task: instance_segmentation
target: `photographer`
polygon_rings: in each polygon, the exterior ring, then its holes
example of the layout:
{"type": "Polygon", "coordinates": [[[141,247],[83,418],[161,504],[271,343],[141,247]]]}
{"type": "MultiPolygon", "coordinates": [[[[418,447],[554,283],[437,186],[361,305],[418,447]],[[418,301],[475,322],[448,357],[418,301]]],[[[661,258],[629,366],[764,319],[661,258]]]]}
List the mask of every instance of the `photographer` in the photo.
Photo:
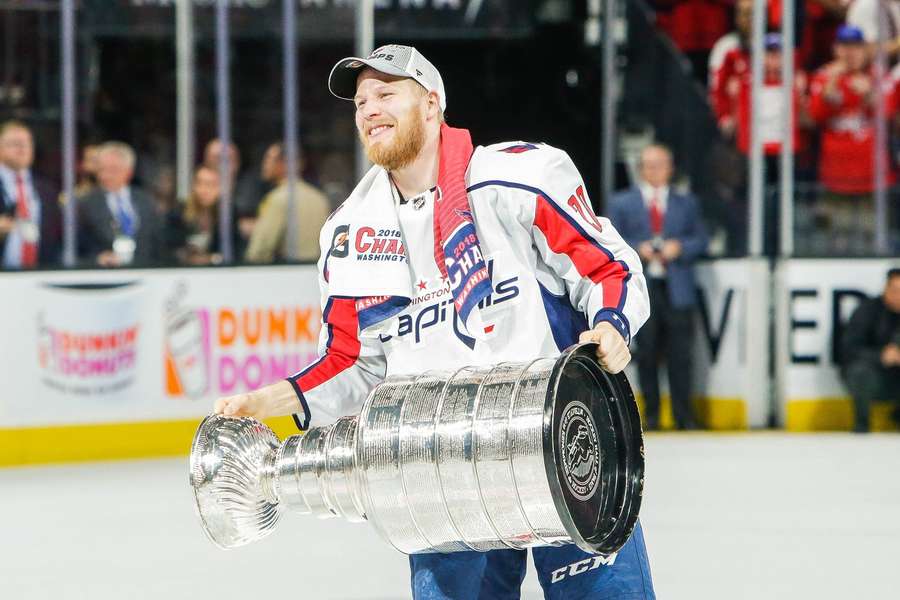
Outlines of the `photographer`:
{"type": "Polygon", "coordinates": [[[670,187],[673,170],[672,152],[664,145],[654,144],[642,149],[639,168],[641,181],[638,186],[616,195],[612,200],[609,209],[610,220],[628,244],[637,249],[643,263],[651,302],[650,318],[635,338],[640,387],[645,401],[646,430],[659,428],[659,383],[657,367],[661,353],[666,359],[675,425],[680,429],[695,429],[696,423],[690,405],[692,352],[696,298],[694,267],[695,260],[706,251],[708,240],[697,201],[692,195],[678,193],[670,187]]]}

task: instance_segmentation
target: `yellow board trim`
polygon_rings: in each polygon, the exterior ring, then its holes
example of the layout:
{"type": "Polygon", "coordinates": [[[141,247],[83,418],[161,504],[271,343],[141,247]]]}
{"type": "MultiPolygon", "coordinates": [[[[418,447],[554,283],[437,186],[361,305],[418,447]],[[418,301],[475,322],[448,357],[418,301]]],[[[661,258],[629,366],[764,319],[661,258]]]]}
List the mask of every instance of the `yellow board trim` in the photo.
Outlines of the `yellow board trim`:
{"type": "MultiPolygon", "coordinates": [[[[129,459],[188,455],[195,431],[202,419],[155,422],[70,425],[34,428],[0,429],[0,466],[26,465],[118,459],[129,459]]],[[[265,421],[281,439],[299,433],[291,417],[280,417],[265,421]]]]}
{"type": "MultiPolygon", "coordinates": [[[[785,407],[785,428],[789,431],[801,432],[816,431],[848,431],[852,429],[854,420],[852,399],[848,397],[823,397],[807,399],[800,398],[787,400],[785,407]]],[[[871,406],[870,415],[870,422],[872,431],[897,431],[898,427],[891,418],[892,404],[887,402],[876,402],[871,406]]]]}
{"type": "MultiPolygon", "coordinates": [[[[193,436],[201,419],[129,423],[69,425],[32,428],[0,429],[0,466],[12,466],[104,460],[183,456],[188,454],[193,436]]],[[[694,407],[701,423],[712,430],[745,430],[749,428],[745,401],[738,398],[694,398],[694,407]]],[[[290,417],[281,417],[265,421],[281,439],[299,432],[290,417]]],[[[668,430],[674,427],[670,398],[665,395],[661,400],[661,427],[668,430]]],[[[643,415],[643,398],[638,396],[638,405],[643,415]]]]}
{"type": "MultiPolygon", "coordinates": [[[[692,400],[694,412],[698,419],[699,424],[707,429],[721,431],[745,430],[749,429],[749,418],[747,412],[746,402],[741,398],[711,397],[703,398],[695,396],[692,400]]],[[[674,429],[675,425],[671,407],[671,398],[667,393],[660,397],[660,426],[661,430],[674,429]]],[[[644,401],[642,394],[635,394],[642,420],[645,422],[644,401]]]]}

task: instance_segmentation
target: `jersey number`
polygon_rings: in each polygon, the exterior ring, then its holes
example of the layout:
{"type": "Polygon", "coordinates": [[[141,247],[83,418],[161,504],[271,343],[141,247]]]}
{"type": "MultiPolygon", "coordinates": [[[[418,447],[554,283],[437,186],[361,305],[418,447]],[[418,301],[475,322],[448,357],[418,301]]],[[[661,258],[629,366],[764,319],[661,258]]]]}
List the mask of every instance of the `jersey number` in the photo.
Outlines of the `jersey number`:
{"type": "Polygon", "coordinates": [[[594,214],[592,209],[587,200],[582,186],[579,186],[576,190],[574,195],[570,196],[567,203],[581,216],[583,220],[591,224],[598,232],[602,232],[602,225],[594,214]]]}

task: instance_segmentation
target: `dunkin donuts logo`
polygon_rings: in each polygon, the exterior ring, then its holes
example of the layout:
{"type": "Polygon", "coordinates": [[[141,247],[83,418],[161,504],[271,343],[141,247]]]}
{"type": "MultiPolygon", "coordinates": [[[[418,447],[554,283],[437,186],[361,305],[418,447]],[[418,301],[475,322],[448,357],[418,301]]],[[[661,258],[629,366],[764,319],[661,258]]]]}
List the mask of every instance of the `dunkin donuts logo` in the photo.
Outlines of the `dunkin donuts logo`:
{"type": "Polygon", "coordinates": [[[563,472],[567,487],[576,498],[583,501],[590,499],[595,493],[599,485],[600,447],[596,426],[587,406],[580,401],[573,401],[566,409],[560,422],[560,438],[562,449],[562,460],[563,472]]]}
{"type": "Polygon", "coordinates": [[[123,393],[134,386],[138,377],[141,340],[146,336],[138,310],[142,295],[142,287],[138,280],[73,283],[41,283],[35,293],[37,376],[45,389],[66,397],[109,398],[121,399],[123,393]]]}
{"type": "Polygon", "coordinates": [[[92,331],[74,331],[41,323],[38,346],[39,364],[49,378],[68,378],[87,383],[107,380],[122,376],[130,376],[135,367],[139,326],[136,324],[122,328],[92,331]]]}

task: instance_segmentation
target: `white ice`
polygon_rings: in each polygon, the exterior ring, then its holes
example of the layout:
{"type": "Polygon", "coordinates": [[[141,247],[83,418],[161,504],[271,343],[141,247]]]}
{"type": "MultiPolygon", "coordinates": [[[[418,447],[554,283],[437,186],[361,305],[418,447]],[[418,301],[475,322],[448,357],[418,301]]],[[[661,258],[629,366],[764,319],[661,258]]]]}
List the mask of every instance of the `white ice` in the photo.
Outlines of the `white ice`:
{"type": "MultiPolygon", "coordinates": [[[[661,600],[900,598],[900,435],[750,433],[746,434],[665,434],[648,436],[645,498],[641,514],[657,593],[661,600]]],[[[271,537],[231,552],[219,550],[204,537],[192,508],[185,458],[0,470],[0,599],[104,600],[253,599],[283,598],[368,599],[409,598],[407,559],[382,542],[368,524],[352,524],[288,514],[271,537]]],[[[543,597],[530,566],[522,598],[543,597]]]]}

